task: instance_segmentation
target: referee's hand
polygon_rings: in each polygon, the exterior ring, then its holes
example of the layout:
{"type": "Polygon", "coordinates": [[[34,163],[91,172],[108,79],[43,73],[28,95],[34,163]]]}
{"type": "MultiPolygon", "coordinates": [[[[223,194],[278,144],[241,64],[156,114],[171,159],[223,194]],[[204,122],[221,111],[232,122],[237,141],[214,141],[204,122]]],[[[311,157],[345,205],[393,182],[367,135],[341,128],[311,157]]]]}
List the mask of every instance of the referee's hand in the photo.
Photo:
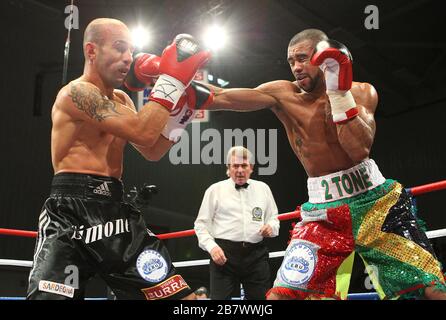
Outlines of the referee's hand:
{"type": "Polygon", "coordinates": [[[272,227],[268,224],[264,224],[266,225],[263,225],[259,231],[259,234],[264,237],[271,237],[272,235],[272,227]]]}
{"type": "Polygon", "coordinates": [[[219,246],[217,246],[213,248],[210,253],[212,259],[216,264],[221,266],[225,264],[227,260],[223,251],[219,246]]]}

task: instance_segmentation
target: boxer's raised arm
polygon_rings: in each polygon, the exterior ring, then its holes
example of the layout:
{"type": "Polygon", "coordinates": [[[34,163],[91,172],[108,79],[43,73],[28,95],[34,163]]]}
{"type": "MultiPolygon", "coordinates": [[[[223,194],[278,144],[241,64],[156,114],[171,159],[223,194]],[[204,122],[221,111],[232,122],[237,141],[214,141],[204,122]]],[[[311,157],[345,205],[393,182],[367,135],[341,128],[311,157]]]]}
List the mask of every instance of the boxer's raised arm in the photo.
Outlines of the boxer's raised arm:
{"type": "Polygon", "coordinates": [[[352,88],[352,57],[347,47],[341,43],[334,40],[320,41],[316,46],[315,52],[311,59],[312,64],[320,67],[324,73],[326,88],[326,92],[330,102],[332,120],[336,124],[339,143],[353,161],[358,163],[368,157],[374,139],[375,129],[374,113],[376,108],[378,99],[375,89],[369,84],[361,84],[355,83],[352,88]]]}
{"type": "Polygon", "coordinates": [[[163,136],[161,134],[158,139],[153,146],[149,147],[145,147],[132,143],[132,145],[146,160],[151,161],[159,161],[167,153],[174,143],[163,136]]]}
{"type": "Polygon", "coordinates": [[[63,88],[56,99],[55,106],[56,109],[67,114],[75,121],[85,121],[93,125],[103,131],[137,144],[145,146],[151,146],[155,143],[169,116],[169,111],[157,102],[151,101],[137,113],[132,109],[125,105],[104,96],[96,86],[88,82],[76,81],[63,88]]]}
{"type": "Polygon", "coordinates": [[[56,108],[68,113],[75,120],[84,120],[104,131],[144,147],[152,147],[158,139],[168,120],[170,113],[175,107],[195,75],[196,71],[206,63],[210,55],[208,51],[202,49],[192,36],[185,34],[181,34],[176,36],[172,43],[165,48],[159,61],[159,76],[150,95],[150,101],[137,113],[130,108],[104,95],[94,84],[84,81],[74,81],[62,89],[56,100],[56,108]]]}
{"type": "Polygon", "coordinates": [[[214,102],[208,106],[207,109],[212,110],[222,110],[245,111],[253,111],[273,107],[278,105],[277,96],[280,90],[278,88],[280,81],[275,81],[273,82],[265,83],[253,89],[247,88],[242,88],[224,89],[207,84],[206,84],[214,93],[214,102]]]}
{"type": "MultiPolygon", "coordinates": [[[[133,147],[147,160],[152,161],[159,161],[168,151],[174,143],[166,138],[161,134],[160,134],[158,138],[154,144],[150,146],[139,145],[131,141],[130,142],[133,147]]],[[[136,108],[133,102],[129,96],[123,91],[116,89],[115,94],[119,96],[125,103],[125,105],[131,109],[136,113],[136,108]]]]}
{"type": "Polygon", "coordinates": [[[351,90],[358,109],[358,116],[345,122],[337,124],[338,139],[342,147],[348,154],[350,158],[356,162],[359,162],[368,157],[374,138],[376,129],[376,125],[374,117],[374,113],[376,109],[378,101],[378,96],[376,91],[373,86],[367,83],[355,83],[351,90]]]}

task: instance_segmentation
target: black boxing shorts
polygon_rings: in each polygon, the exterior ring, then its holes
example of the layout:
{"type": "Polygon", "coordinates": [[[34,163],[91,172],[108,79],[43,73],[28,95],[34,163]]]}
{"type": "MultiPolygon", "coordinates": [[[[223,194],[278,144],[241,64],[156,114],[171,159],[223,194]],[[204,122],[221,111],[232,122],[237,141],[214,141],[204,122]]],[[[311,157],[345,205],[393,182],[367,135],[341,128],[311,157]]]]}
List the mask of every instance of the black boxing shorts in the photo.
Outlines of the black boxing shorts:
{"type": "Polygon", "coordinates": [[[115,178],[73,173],[62,173],[54,176],[50,196],[45,203],[39,218],[38,236],[35,249],[32,269],[30,273],[27,299],[83,299],[87,281],[97,273],[106,282],[118,299],[150,300],[167,299],[182,299],[193,292],[181,276],[176,272],[166,247],[146,226],[142,213],[132,205],[123,201],[123,187],[121,181],[115,178]]]}

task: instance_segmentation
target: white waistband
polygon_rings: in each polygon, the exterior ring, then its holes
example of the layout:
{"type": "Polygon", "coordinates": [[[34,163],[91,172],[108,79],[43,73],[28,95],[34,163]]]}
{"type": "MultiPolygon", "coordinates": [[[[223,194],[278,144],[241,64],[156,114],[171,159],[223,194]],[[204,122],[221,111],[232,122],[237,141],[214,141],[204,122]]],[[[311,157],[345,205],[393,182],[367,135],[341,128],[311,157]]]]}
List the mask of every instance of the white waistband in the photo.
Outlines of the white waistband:
{"type": "Polygon", "coordinates": [[[310,203],[324,203],[352,197],[359,194],[372,189],[385,182],[385,179],[379,170],[374,160],[368,159],[351,168],[320,177],[314,177],[308,178],[307,184],[310,203]]]}

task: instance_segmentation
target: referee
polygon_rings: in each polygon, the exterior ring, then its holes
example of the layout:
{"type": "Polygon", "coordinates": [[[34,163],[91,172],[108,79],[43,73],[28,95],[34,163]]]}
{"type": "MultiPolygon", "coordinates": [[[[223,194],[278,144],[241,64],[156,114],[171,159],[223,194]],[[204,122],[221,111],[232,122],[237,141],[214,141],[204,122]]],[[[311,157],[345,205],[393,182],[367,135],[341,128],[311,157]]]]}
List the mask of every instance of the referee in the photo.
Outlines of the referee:
{"type": "Polygon", "coordinates": [[[251,179],[250,176],[253,171],[253,157],[249,150],[241,146],[237,146],[230,149],[227,156],[227,174],[229,178],[211,185],[206,191],[194,227],[200,247],[211,255],[210,272],[210,298],[218,300],[230,299],[232,292],[242,284],[245,291],[245,297],[249,300],[263,300],[267,291],[271,286],[268,251],[263,241],[263,237],[276,237],[279,232],[278,210],[271,191],[267,184],[251,179]]]}

